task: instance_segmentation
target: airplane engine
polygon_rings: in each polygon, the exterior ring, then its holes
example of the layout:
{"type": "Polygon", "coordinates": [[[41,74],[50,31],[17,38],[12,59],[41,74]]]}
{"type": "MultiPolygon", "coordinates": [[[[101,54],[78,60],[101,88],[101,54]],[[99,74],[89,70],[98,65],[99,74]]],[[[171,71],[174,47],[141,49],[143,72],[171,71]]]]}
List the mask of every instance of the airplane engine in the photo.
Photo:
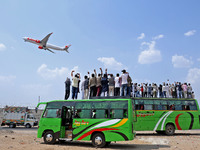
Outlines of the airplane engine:
{"type": "Polygon", "coordinates": [[[43,49],[43,47],[41,46],[37,47],[40,49],[43,49]]]}

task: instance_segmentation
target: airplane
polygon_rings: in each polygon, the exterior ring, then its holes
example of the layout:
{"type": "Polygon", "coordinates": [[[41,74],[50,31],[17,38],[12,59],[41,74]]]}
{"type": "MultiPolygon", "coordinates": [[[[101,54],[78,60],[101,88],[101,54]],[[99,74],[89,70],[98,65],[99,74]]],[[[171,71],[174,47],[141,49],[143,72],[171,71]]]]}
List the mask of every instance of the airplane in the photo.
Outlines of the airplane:
{"type": "Polygon", "coordinates": [[[28,42],[39,45],[38,48],[41,49],[47,50],[53,53],[56,53],[50,49],[56,50],[65,51],[69,53],[68,50],[68,48],[72,45],[68,45],[64,47],[61,47],[57,46],[47,43],[48,40],[51,35],[52,34],[54,34],[52,33],[54,32],[50,33],[44,38],[41,40],[37,40],[27,37],[23,37],[24,41],[27,42],[28,42]]]}

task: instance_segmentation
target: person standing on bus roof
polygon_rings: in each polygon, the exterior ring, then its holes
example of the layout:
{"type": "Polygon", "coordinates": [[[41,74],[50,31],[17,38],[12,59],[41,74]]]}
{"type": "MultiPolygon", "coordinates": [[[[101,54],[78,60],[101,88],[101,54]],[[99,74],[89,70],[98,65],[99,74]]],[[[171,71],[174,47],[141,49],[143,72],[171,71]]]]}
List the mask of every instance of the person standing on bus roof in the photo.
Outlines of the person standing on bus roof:
{"type": "Polygon", "coordinates": [[[124,70],[126,69],[122,70],[122,74],[120,78],[121,78],[122,83],[121,86],[121,92],[120,96],[127,96],[127,86],[128,82],[127,81],[129,73],[125,71],[127,70],[124,70]]]}
{"type": "Polygon", "coordinates": [[[182,86],[184,98],[187,98],[187,83],[184,83],[182,86]]]}
{"type": "Polygon", "coordinates": [[[105,69],[105,73],[102,78],[101,81],[102,89],[101,96],[103,96],[103,97],[108,95],[108,80],[107,73],[107,69],[105,69]]]}
{"type": "Polygon", "coordinates": [[[100,68],[101,73],[98,74],[97,81],[97,86],[96,84],[97,91],[97,95],[95,96],[100,96],[101,94],[102,84],[101,86],[101,81],[103,73],[102,68],[100,68]]]}
{"type": "Polygon", "coordinates": [[[96,89],[97,80],[96,77],[96,71],[94,68],[94,74],[92,74],[90,79],[89,80],[90,93],[90,97],[95,97],[97,92],[96,89]]]}
{"type": "Polygon", "coordinates": [[[115,93],[114,91],[115,95],[116,96],[120,96],[120,81],[119,74],[117,72],[115,79],[115,93]]]}
{"type": "Polygon", "coordinates": [[[70,93],[70,88],[71,82],[69,78],[67,77],[66,81],[65,82],[65,99],[66,101],[69,97],[70,93]]]}
{"type": "Polygon", "coordinates": [[[131,86],[132,88],[132,80],[130,76],[128,74],[127,83],[128,83],[127,86],[127,95],[130,96],[131,96],[131,90],[132,92],[131,86]]]}
{"type": "Polygon", "coordinates": [[[80,80],[80,74],[78,73],[74,75],[76,76],[73,76],[73,72],[75,72],[73,69],[71,73],[72,81],[72,99],[77,99],[78,95],[78,84],[80,80]]]}
{"type": "Polygon", "coordinates": [[[108,79],[109,85],[109,96],[114,96],[115,80],[114,82],[115,79],[113,75],[114,74],[110,74],[110,78],[108,79]]]}
{"type": "Polygon", "coordinates": [[[82,99],[84,99],[84,84],[85,80],[81,82],[81,89],[82,95],[82,99]]]}
{"type": "Polygon", "coordinates": [[[188,93],[187,97],[190,98],[192,98],[192,88],[189,82],[187,89],[188,93]]]}
{"type": "MultiPolygon", "coordinates": [[[[89,80],[87,76],[83,77],[85,78],[84,83],[84,99],[88,99],[89,93],[89,80]]],[[[89,75],[89,72],[88,73],[89,75]]]]}

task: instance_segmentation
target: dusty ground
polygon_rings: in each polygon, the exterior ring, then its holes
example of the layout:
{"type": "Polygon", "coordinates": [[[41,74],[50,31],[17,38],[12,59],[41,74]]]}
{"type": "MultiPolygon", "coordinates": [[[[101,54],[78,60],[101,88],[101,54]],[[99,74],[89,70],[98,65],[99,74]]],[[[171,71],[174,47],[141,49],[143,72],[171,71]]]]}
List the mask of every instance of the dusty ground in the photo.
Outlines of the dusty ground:
{"type": "MultiPolygon", "coordinates": [[[[110,149],[123,149],[146,150],[156,149],[167,150],[171,149],[182,150],[191,150],[189,149],[195,150],[199,150],[200,148],[200,130],[194,130],[190,131],[184,131],[178,132],[173,136],[167,136],[159,135],[153,132],[137,132],[137,136],[134,141],[123,142],[111,143],[111,145],[105,149],[109,150],[110,149]]],[[[82,142],[76,141],[72,142],[68,142],[61,144],[57,143],[53,145],[47,145],[43,143],[43,139],[37,139],[36,137],[37,133],[37,129],[27,129],[21,128],[11,129],[3,127],[2,129],[0,126],[0,150],[6,150],[10,149],[17,150],[62,150],[72,149],[74,150],[87,149],[96,149],[91,144],[91,142],[82,142]]]]}

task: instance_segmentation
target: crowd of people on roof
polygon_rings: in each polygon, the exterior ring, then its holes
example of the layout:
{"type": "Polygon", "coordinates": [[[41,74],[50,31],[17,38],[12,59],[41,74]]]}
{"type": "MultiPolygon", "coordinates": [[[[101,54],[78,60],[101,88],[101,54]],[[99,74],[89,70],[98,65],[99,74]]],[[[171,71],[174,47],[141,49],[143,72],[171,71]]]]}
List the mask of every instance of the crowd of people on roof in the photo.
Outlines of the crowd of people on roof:
{"type": "Polygon", "coordinates": [[[81,88],[82,95],[82,99],[88,99],[92,97],[96,97],[103,96],[101,97],[110,96],[126,96],[139,97],[158,98],[156,97],[163,98],[194,98],[194,93],[193,91],[190,83],[183,83],[179,82],[169,83],[162,82],[164,83],[158,85],[155,83],[150,84],[146,83],[132,83],[132,80],[128,73],[125,69],[123,70],[121,76],[118,72],[115,77],[113,74],[108,74],[106,68],[104,74],[102,69],[100,67],[100,73],[97,75],[95,68],[93,74],[92,72],[91,76],[89,71],[87,75],[85,75],[83,81],[81,82],[81,78],[79,73],[74,74],[74,70],[71,72],[72,82],[68,76],[65,82],[65,100],[69,99],[70,93],[70,88],[72,91],[72,99],[77,99],[79,93],[81,88]]]}

